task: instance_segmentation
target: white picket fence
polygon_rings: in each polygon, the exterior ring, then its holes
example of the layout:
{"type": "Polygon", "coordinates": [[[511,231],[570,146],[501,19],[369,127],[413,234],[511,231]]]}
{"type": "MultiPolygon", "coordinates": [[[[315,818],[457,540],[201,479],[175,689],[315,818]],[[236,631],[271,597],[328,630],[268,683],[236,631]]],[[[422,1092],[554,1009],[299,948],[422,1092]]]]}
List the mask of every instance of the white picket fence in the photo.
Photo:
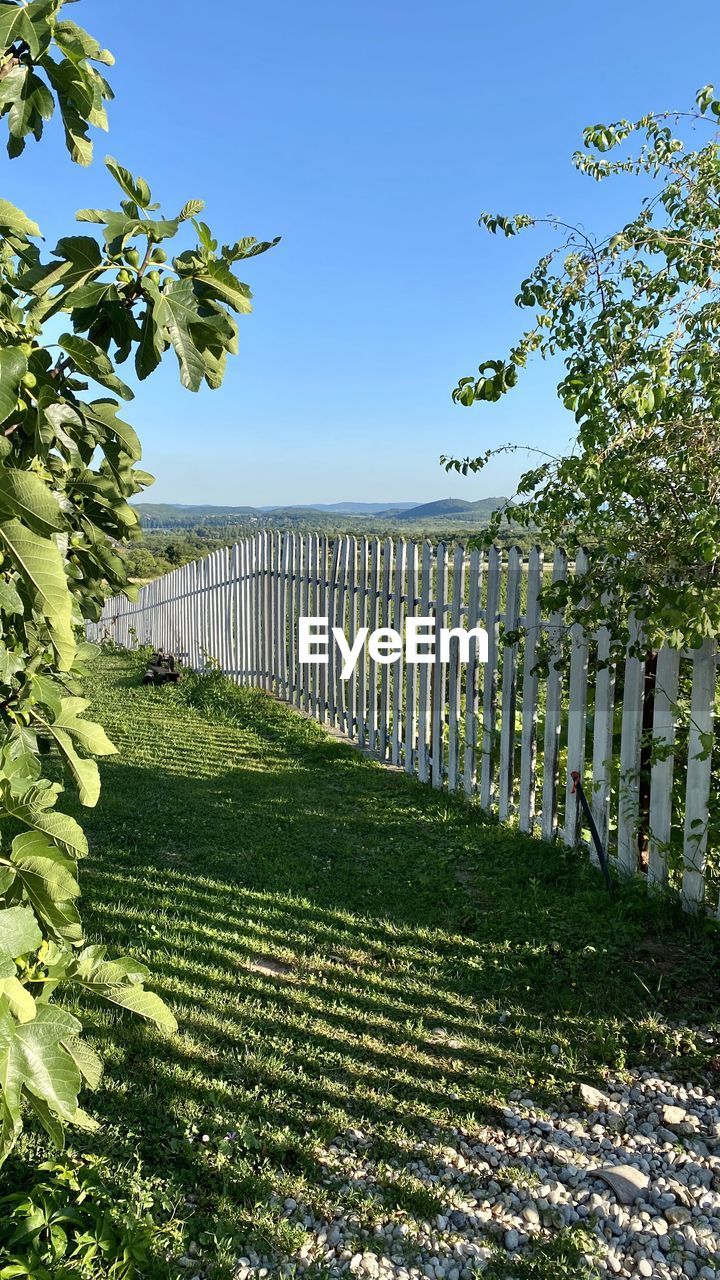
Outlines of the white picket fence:
{"type": "Polygon", "coordinates": [[[588,841],[568,774],[580,771],[601,839],[622,875],[644,873],[649,882],[675,885],[690,910],[717,910],[717,892],[707,868],[712,756],[703,750],[712,734],[717,672],[716,643],[709,639],[692,655],[666,649],[659,652],[651,706],[651,735],[663,748],[642,785],[643,718],[649,734],[644,661],[628,656],[621,671],[602,664],[609,651],[609,635],[587,636],[577,625],[568,633],[560,616],[541,617],[537,595],[546,573],[558,579],[584,568],[581,557],[571,566],[560,549],[547,565],[539,548],[524,558],[518,550],[483,552],[400,540],[263,532],[180,568],[142,588],[136,603],[119,596],[107,601],[99,624],[88,624],[88,638],[133,647],[146,644],[175,653],[183,663],[198,670],[212,660],[237,683],[262,688],[336,728],[370,752],[437,787],[463,791],[502,821],[515,820],[522,831],[574,845],[588,841]],[[480,665],[474,641],[465,666],[453,641],[448,662],[381,665],[365,655],[349,681],[340,680],[341,658],[337,648],[328,667],[299,665],[298,619],[316,614],[353,636],[359,627],[392,627],[402,634],[408,614],[435,618],[436,627],[485,626],[489,636],[488,663],[480,665]],[[678,680],[692,690],[689,733],[676,751],[678,680]],[[567,660],[544,676],[535,671],[542,632],[546,632],[552,653],[567,660]],[[503,644],[503,632],[525,631],[516,644],[503,644]]]}

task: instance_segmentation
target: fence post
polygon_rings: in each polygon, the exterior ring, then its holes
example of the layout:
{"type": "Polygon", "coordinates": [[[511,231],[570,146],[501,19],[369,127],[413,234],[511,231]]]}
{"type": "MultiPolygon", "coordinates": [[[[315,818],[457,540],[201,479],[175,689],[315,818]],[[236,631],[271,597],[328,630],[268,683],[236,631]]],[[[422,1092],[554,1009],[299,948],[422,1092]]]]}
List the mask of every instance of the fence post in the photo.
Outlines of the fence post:
{"type": "Polygon", "coordinates": [[[682,895],[685,907],[693,912],[702,910],[705,898],[705,874],[708,832],[709,806],[712,772],[712,742],[716,677],[716,642],[714,638],[706,638],[699,649],[694,652],[690,727],[688,741],[688,760],[685,807],[682,895]]]}
{"type": "Polygon", "coordinates": [[[438,543],[436,551],[435,598],[435,658],[432,667],[432,718],[431,741],[431,778],[433,787],[442,788],[444,776],[443,748],[446,700],[445,695],[445,665],[441,662],[440,643],[440,630],[444,626],[447,586],[446,549],[443,543],[438,543]]]}
{"type": "MultiPolygon", "coordinates": [[[[574,623],[570,630],[570,643],[571,649],[568,700],[568,742],[567,746],[568,770],[579,771],[581,780],[584,776],[588,661],[589,648],[587,635],[580,624],[574,623]]],[[[579,844],[581,833],[581,807],[572,797],[575,791],[569,777],[566,781],[564,841],[567,846],[574,847],[579,844]]],[[[583,550],[578,550],[575,559],[575,577],[582,577],[588,570],[587,556],[583,550]]]]}
{"type": "MultiPolygon", "coordinates": [[[[638,861],[639,777],[643,706],[644,661],[638,657],[627,656],[625,666],[620,755],[620,770],[618,808],[618,870],[626,877],[637,871],[638,861]]],[[[629,648],[640,638],[640,629],[635,619],[631,617],[629,628],[630,637],[629,648]]]]}
{"type": "MultiPolygon", "coordinates": [[[[502,660],[501,727],[500,732],[498,817],[501,822],[506,821],[513,809],[515,766],[515,732],[517,685],[517,641],[508,644],[503,641],[502,660]]],[[[519,619],[522,561],[521,553],[513,546],[508,553],[504,634],[517,631],[519,619]]]]}
{"type": "Polygon", "coordinates": [[[540,620],[540,609],[539,594],[542,588],[543,554],[537,545],[530,550],[528,564],[523,667],[519,819],[520,831],[532,834],[535,818],[535,799],[538,703],[539,679],[536,667],[540,620]]]}
{"type": "Polygon", "coordinates": [[[482,808],[488,812],[494,803],[494,780],[495,776],[494,757],[496,730],[499,630],[498,615],[499,610],[502,560],[500,551],[494,546],[489,549],[487,569],[487,590],[485,614],[485,622],[488,638],[488,660],[484,669],[482,699],[482,750],[480,766],[480,803],[482,808]]]}
{"type": "MultiPolygon", "coordinates": [[[[478,642],[474,638],[470,644],[470,652],[465,684],[465,745],[463,769],[463,784],[466,795],[470,796],[475,793],[477,782],[477,763],[480,673],[479,651],[478,642]]],[[[484,621],[481,606],[483,560],[479,549],[475,548],[471,551],[469,564],[468,627],[472,631],[484,621]]]]}
{"type": "MultiPolygon", "coordinates": [[[[549,667],[547,680],[543,750],[543,771],[541,833],[543,839],[551,840],[556,833],[557,817],[557,798],[561,720],[562,672],[554,665],[562,659],[563,617],[561,611],[554,611],[548,623],[548,659],[549,667]]],[[[564,581],[567,573],[567,556],[563,549],[559,548],[555,552],[553,566],[552,583],[564,581]]]]}
{"type": "Polygon", "coordinates": [[[654,750],[661,756],[651,764],[649,820],[648,883],[663,884],[667,882],[667,849],[671,838],[675,727],[680,655],[678,650],[663,645],[658,654],[655,681],[652,736],[654,750]]]}

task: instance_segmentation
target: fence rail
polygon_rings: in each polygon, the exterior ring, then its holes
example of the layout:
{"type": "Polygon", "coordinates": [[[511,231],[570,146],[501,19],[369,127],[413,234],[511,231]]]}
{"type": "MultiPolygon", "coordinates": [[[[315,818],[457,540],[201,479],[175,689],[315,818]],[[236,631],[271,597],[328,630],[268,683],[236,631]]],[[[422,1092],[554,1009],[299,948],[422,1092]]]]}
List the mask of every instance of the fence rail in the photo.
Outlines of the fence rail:
{"type": "Polygon", "coordinates": [[[542,582],[584,571],[581,554],[573,566],[559,549],[549,563],[539,549],[483,552],[401,540],[263,532],[184,566],[142,588],[136,603],[120,596],[107,601],[100,622],[88,625],[89,640],[109,639],[128,648],[143,644],[171,651],[196,670],[213,660],[235,682],[264,689],[337,729],[380,758],[437,787],[461,790],[502,821],[515,820],[522,831],[574,845],[588,841],[569,775],[575,769],[582,776],[600,838],[621,874],[643,873],[651,883],[674,885],[689,909],[717,911],[717,888],[707,860],[713,782],[711,745],[717,674],[716,642],[710,638],[690,656],[666,648],[646,662],[630,655],[618,666],[608,665],[609,635],[566,628],[562,616],[541,617],[538,595],[542,582]],[[448,661],[416,666],[400,660],[385,666],[364,652],[350,680],[342,681],[340,650],[332,646],[326,668],[299,664],[298,619],[323,615],[352,637],[359,627],[403,629],[408,615],[433,617],[436,627],[484,626],[488,633],[488,662],[480,664],[475,640],[465,665],[453,640],[448,661]],[[551,655],[546,674],[539,674],[538,659],[544,649],[551,655]],[[687,724],[677,710],[684,695],[688,705],[687,724]],[[516,640],[505,644],[504,634],[520,631],[516,640]]]}

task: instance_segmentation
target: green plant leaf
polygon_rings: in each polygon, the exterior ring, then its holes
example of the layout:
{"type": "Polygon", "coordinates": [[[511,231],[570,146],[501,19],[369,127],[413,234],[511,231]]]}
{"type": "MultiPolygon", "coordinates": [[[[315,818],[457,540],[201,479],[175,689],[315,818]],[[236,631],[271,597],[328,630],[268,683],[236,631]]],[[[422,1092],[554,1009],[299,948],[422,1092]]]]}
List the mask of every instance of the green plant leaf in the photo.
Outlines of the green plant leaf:
{"type": "Polygon", "coordinates": [[[0,226],[4,229],[25,237],[41,238],[41,231],[39,225],[14,205],[4,199],[0,199],[0,226]]]}
{"type": "Polygon", "coordinates": [[[52,494],[43,480],[35,473],[7,468],[0,465],[0,516],[9,514],[19,517],[38,533],[42,535],[49,535],[65,527],[65,521],[57,501],[52,494]]]}
{"type": "Polygon", "coordinates": [[[252,295],[248,286],[238,280],[228,266],[219,260],[206,265],[195,277],[198,282],[205,287],[212,296],[226,303],[242,314],[249,314],[252,310],[252,295]]]}
{"type": "Polygon", "coordinates": [[[115,753],[116,749],[101,726],[93,722],[81,719],[81,713],[88,707],[88,702],[80,698],[62,698],[60,713],[45,723],[71,770],[77,784],[81,803],[89,807],[94,807],[100,795],[100,782],[98,769],[94,760],[81,758],[77,753],[76,743],[91,754],[106,755],[115,753]]]}
{"type": "Polygon", "coordinates": [[[0,424],[5,422],[16,409],[22,379],[27,372],[27,358],[18,347],[7,346],[0,348],[0,424]]]}
{"type": "Polygon", "coordinates": [[[155,1023],[160,1029],[170,1032],[177,1031],[177,1022],[170,1010],[158,996],[145,990],[142,983],[149,976],[146,967],[128,956],[110,960],[105,959],[105,948],[101,946],[92,946],[85,949],[68,972],[68,977],[89,992],[155,1023]]]}
{"type": "Polygon", "coordinates": [[[27,896],[37,915],[46,925],[51,937],[58,941],[64,940],[74,945],[82,943],[82,930],[75,902],[80,895],[75,860],[64,856],[62,851],[44,834],[31,831],[14,838],[11,859],[27,896]]]}
{"type": "Polygon", "coordinates": [[[139,461],[142,456],[142,449],[138,436],[132,427],[116,416],[120,407],[116,401],[110,400],[97,400],[84,407],[86,417],[89,421],[98,425],[102,428],[104,433],[110,432],[116,439],[124,451],[132,461],[139,461]]]}
{"type": "Polygon", "coordinates": [[[81,717],[90,704],[88,700],[77,697],[64,697],[61,703],[61,712],[54,720],[52,728],[63,728],[90,754],[104,756],[118,753],[117,749],[108,737],[103,727],[95,722],[84,720],[81,717]]]}
{"type": "Polygon", "coordinates": [[[0,953],[15,959],[35,951],[42,943],[42,935],[32,910],[25,905],[17,905],[0,910],[0,953]]]}
{"type": "Polygon", "coordinates": [[[19,41],[23,41],[28,45],[32,58],[38,57],[40,49],[37,32],[28,14],[28,7],[23,4],[19,6],[7,6],[0,9],[0,50],[6,51],[19,41]]]}
{"type": "Polygon", "coordinates": [[[108,170],[127,195],[142,209],[147,209],[152,199],[151,191],[147,183],[140,177],[135,178],[130,171],[122,166],[111,156],[107,156],[104,162],[108,170]]]}
{"type": "Polygon", "coordinates": [[[80,1031],[80,1023],[71,1015],[53,1005],[38,1005],[36,1017],[28,1023],[18,1024],[14,1018],[4,997],[0,997],[0,1085],[2,1092],[3,1126],[0,1141],[0,1164],[6,1158],[22,1126],[21,1103],[23,1093],[36,1099],[61,1121],[71,1121],[77,1108],[77,1096],[83,1080],[72,1057],[62,1045],[63,1039],[80,1031]]]}
{"type": "Polygon", "coordinates": [[[33,305],[33,314],[39,321],[71,305],[69,300],[102,270],[102,255],[98,243],[91,236],[73,236],[60,239],[53,252],[57,260],[49,263],[36,265],[21,274],[18,283],[21,289],[34,295],[37,300],[33,305]]]}
{"type": "Polygon", "coordinates": [[[87,840],[82,829],[75,819],[64,813],[41,808],[31,802],[16,799],[6,791],[2,798],[2,808],[7,816],[13,818],[30,829],[44,833],[72,858],[81,858],[86,856],[88,852],[87,840]]]}
{"type": "Polygon", "coordinates": [[[90,1089],[94,1091],[99,1087],[103,1074],[103,1061],[93,1049],[77,1036],[68,1036],[63,1041],[63,1046],[72,1057],[85,1082],[90,1089]]]}
{"type": "Polygon", "coordinates": [[[192,326],[200,321],[197,301],[191,280],[171,281],[162,293],[158,295],[154,308],[155,323],[166,330],[180,365],[182,386],[196,392],[202,383],[205,373],[205,363],[192,332],[192,326]]]}
{"type": "Polygon", "coordinates": [[[135,366],[138,377],[143,380],[153,373],[160,363],[165,349],[165,342],[160,328],[156,322],[153,305],[148,302],[141,324],[141,336],[136,353],[135,366]]]}
{"type": "Polygon", "coordinates": [[[61,670],[69,670],[74,659],[75,643],[72,621],[72,600],[69,592],[62,558],[55,541],[41,537],[25,527],[18,519],[0,523],[0,542],[34,595],[37,608],[46,618],[61,670]]]}
{"type": "Polygon", "coordinates": [[[51,732],[56,743],[65,759],[77,786],[80,803],[87,807],[95,807],[100,795],[100,782],[98,766],[94,760],[80,757],[76,750],[71,736],[65,731],[50,725],[51,732]]]}
{"type": "Polygon", "coordinates": [[[196,216],[204,210],[205,206],[205,202],[201,199],[191,199],[185,203],[178,216],[178,221],[181,222],[188,220],[196,216]]]}
{"type": "Polygon", "coordinates": [[[14,976],[0,978],[0,999],[4,996],[8,1003],[9,1008],[14,1017],[21,1023],[26,1023],[33,1020],[36,1016],[37,1008],[34,998],[28,989],[14,976]]]}
{"type": "Polygon", "coordinates": [[[114,56],[108,50],[103,48],[91,35],[72,21],[65,19],[54,22],[54,36],[57,43],[66,55],[73,59],[79,58],[94,61],[109,66],[113,66],[115,62],[114,56]]]}
{"type": "Polygon", "coordinates": [[[115,392],[126,400],[134,399],[134,394],[130,388],[115,375],[112,362],[103,350],[88,340],[65,332],[58,340],[60,347],[68,354],[79,371],[115,392]]]}

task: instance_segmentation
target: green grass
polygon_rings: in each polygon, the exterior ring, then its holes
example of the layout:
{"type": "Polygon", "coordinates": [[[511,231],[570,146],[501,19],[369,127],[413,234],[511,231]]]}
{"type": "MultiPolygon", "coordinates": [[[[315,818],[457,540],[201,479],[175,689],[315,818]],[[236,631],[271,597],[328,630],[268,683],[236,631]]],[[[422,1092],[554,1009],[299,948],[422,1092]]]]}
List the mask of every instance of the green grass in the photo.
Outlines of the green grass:
{"type": "MultiPolygon", "coordinates": [[[[105,654],[96,665],[91,692],[95,711],[120,749],[102,765],[103,793],[97,809],[84,815],[94,853],[83,869],[84,916],[92,935],[142,956],[178,1017],[181,1032],[170,1041],[123,1015],[85,1007],[87,1030],[107,1059],[105,1082],[88,1106],[104,1123],[98,1136],[78,1135],[76,1150],[106,1155],[111,1180],[175,1206],[185,1244],[199,1240],[203,1259],[218,1273],[246,1248],[292,1254],[305,1235],[301,1223],[282,1218],[282,1198],[290,1195],[318,1211],[356,1213],[360,1233],[393,1208],[410,1222],[438,1212],[443,1198],[403,1171],[409,1150],[428,1124],[472,1128],[492,1117],[514,1087],[542,1102],[556,1100],[579,1078],[598,1081],[604,1068],[681,1059],[684,1076],[703,1069],[707,1048],[686,1025],[717,1020],[718,936],[630,886],[610,904],[600,878],[581,857],[522,837],[485,819],[475,807],[377,765],[263,694],[189,680],[177,690],[140,687],[141,657],[105,654]],[[350,1126],[361,1129],[382,1172],[383,1205],[356,1191],[343,1197],[324,1160],[330,1141],[350,1126]]],[[[562,1240],[516,1276],[582,1275],[562,1240]]],[[[22,1178],[37,1146],[30,1138],[9,1170],[11,1179],[22,1178]]],[[[158,1252],[152,1276],[178,1276],[177,1245],[169,1262],[158,1252]]]]}

